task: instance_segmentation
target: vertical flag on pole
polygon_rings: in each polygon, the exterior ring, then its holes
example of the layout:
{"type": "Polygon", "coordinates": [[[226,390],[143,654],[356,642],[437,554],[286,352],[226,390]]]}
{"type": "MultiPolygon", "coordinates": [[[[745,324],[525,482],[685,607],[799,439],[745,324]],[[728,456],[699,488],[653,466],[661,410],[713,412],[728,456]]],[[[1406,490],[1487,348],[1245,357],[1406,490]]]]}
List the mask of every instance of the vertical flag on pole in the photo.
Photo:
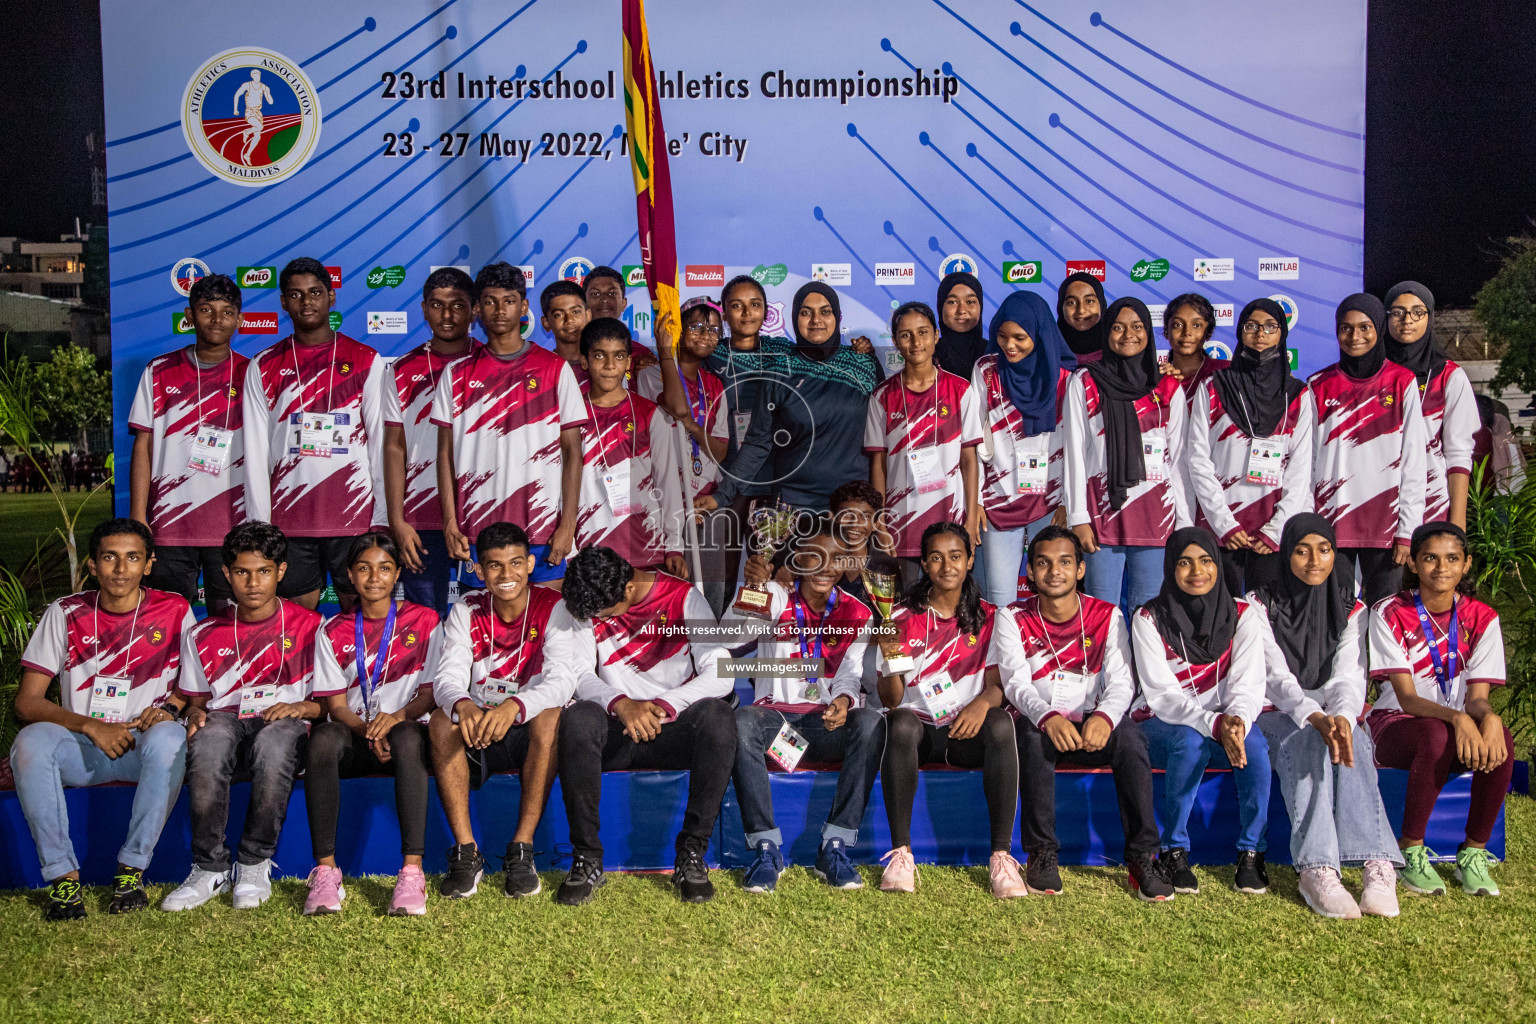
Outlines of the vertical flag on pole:
{"type": "Polygon", "coordinates": [[[645,17],[643,0],[623,0],[622,15],[626,124],[629,135],[631,164],[637,196],[637,219],[641,255],[649,293],[658,318],[670,312],[674,338],[681,336],[675,229],[668,157],[645,17]]]}

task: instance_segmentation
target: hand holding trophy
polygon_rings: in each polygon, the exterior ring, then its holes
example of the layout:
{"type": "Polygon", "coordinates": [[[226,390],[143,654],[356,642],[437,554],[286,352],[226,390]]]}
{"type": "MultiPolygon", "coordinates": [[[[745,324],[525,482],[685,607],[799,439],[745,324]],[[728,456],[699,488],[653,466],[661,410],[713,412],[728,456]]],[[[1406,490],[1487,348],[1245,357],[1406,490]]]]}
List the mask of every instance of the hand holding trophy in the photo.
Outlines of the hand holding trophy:
{"type": "MultiPolygon", "coordinates": [[[[795,510],[781,501],[772,505],[752,509],[749,519],[752,531],[749,543],[753,553],[769,561],[793,534],[795,510]]],[[[769,616],[770,596],[764,583],[748,583],[739,588],[734,604],[734,609],[743,614],[764,618],[769,616]]]]}
{"type": "MultiPolygon", "coordinates": [[[[866,593],[880,618],[882,630],[889,622],[893,611],[897,588],[897,574],[874,571],[867,566],[861,573],[866,593]]],[[[892,637],[879,639],[878,643],[889,674],[898,675],[912,671],[915,667],[914,658],[904,650],[901,641],[892,637]]]]}

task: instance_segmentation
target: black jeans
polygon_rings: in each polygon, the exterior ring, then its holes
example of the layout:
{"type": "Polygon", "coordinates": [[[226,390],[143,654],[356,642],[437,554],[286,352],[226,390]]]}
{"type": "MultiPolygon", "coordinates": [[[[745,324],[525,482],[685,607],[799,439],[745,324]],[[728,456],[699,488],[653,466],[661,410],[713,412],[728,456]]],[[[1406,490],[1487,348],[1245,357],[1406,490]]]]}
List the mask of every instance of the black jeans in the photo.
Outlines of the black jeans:
{"type": "Polygon", "coordinates": [[[661,726],[660,734],[650,742],[636,743],[624,734],[622,721],[591,701],[581,701],[564,709],[559,720],[558,773],[567,814],[573,853],[600,864],[602,856],[599,810],[603,771],[643,769],[689,770],[689,789],[682,830],[676,840],[676,849],[706,850],[735,761],[737,744],[734,711],[721,699],[707,698],[691,704],[676,719],[661,726]]]}
{"type": "Polygon", "coordinates": [[[1154,815],[1152,776],[1146,740],[1138,724],[1127,717],[1114,728],[1106,745],[1097,752],[1059,752],[1048,736],[1026,719],[1019,719],[1016,727],[1020,768],[1020,786],[1023,808],[1021,834],[1023,849],[1029,853],[1057,851],[1054,774],[1059,762],[1088,767],[1111,767],[1125,842],[1124,858],[1127,863],[1138,853],[1156,853],[1159,848],[1159,835],[1154,815]]]}
{"type": "Polygon", "coordinates": [[[416,721],[402,721],[387,734],[392,757],[388,763],[378,760],[367,741],[339,721],[326,721],[315,726],[310,736],[306,774],[306,803],[314,856],[317,860],[335,855],[337,825],[340,806],[340,778],[392,773],[395,779],[395,805],[401,833],[403,856],[424,856],[429,783],[428,747],[424,725],[416,721]]]}
{"type": "Polygon", "coordinates": [[[250,865],[272,858],[285,820],[293,784],[304,759],[308,723],[293,717],[267,723],[259,717],[242,719],[232,712],[210,712],[205,723],[188,741],[187,783],[189,787],[194,865],[208,872],[226,872],[231,866],[231,852],[226,843],[231,785],[238,773],[248,773],[252,783],[248,809],[238,849],[239,863],[250,865]]]}
{"type": "Polygon", "coordinates": [[[1346,559],[1351,567],[1359,570],[1361,594],[1360,599],[1368,608],[1380,601],[1397,593],[1403,586],[1403,567],[1396,564],[1393,556],[1394,548],[1341,548],[1338,553],[1346,559]]]}
{"type": "Polygon", "coordinates": [[[898,707],[887,715],[887,745],[881,776],[893,848],[911,845],[910,830],[920,764],[942,761],[955,767],[983,769],[983,787],[988,808],[992,851],[1010,850],[1019,788],[1019,767],[1012,717],[1002,708],[990,709],[977,735],[965,740],[950,739],[950,725],[941,728],[923,720],[910,710],[898,707]]]}

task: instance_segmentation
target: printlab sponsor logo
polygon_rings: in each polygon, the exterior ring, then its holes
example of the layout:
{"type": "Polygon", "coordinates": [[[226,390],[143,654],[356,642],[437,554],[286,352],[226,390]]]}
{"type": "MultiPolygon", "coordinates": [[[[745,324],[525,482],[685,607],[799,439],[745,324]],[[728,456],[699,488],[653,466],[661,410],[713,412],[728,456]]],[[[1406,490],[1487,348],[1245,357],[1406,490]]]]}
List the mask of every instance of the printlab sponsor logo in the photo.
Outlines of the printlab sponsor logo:
{"type": "Polygon", "coordinates": [[[1130,272],[1130,280],[1134,282],[1159,281],[1166,277],[1170,269],[1169,260],[1161,258],[1149,260],[1140,260],[1133,265],[1130,272]]]}
{"type": "Polygon", "coordinates": [[[278,276],[276,267],[269,266],[263,267],[252,267],[242,266],[237,268],[237,281],[240,288],[254,289],[259,288],[268,289],[277,287],[278,276]]]}
{"type": "Polygon", "coordinates": [[[1259,257],[1258,264],[1258,279],[1263,280],[1299,280],[1300,262],[1298,257],[1283,256],[1259,257]]]}
{"type": "Polygon", "coordinates": [[[523,272],[525,288],[530,292],[535,288],[535,268],[531,265],[526,265],[519,268],[523,272]]]}
{"type": "Polygon", "coordinates": [[[405,311],[368,311],[367,316],[367,333],[372,334],[406,334],[408,329],[408,317],[405,311]]]}
{"type": "Polygon", "coordinates": [[[1231,303],[1214,303],[1213,306],[1216,316],[1217,326],[1233,326],[1235,319],[1235,306],[1231,303]]]}
{"type": "Polygon", "coordinates": [[[725,279],[723,265],[686,265],[684,284],[688,287],[723,287],[725,279]]]}
{"type": "Polygon", "coordinates": [[[405,269],[401,264],[388,267],[378,266],[371,269],[366,276],[366,283],[368,288],[375,289],[386,287],[393,288],[397,287],[404,282],[406,274],[405,269]]]}
{"type": "Polygon", "coordinates": [[[327,266],[326,268],[329,276],[330,288],[334,290],[341,287],[343,279],[342,268],[335,266],[327,266]]]}
{"type": "Polygon", "coordinates": [[[593,262],[583,257],[576,256],[569,258],[562,263],[559,269],[559,275],[561,279],[572,281],[578,284],[584,284],[586,277],[594,267],[593,262]]]}
{"type": "Polygon", "coordinates": [[[1275,294],[1268,297],[1280,305],[1285,314],[1287,330],[1294,330],[1298,319],[1299,308],[1295,301],[1287,295],[1281,294],[1275,294]]]}
{"type": "Polygon", "coordinates": [[[643,265],[623,265],[621,271],[626,288],[638,288],[648,286],[643,265]]]}
{"type": "Polygon", "coordinates": [[[915,284],[915,263],[876,262],[875,267],[875,282],[877,286],[910,286],[915,284]]]}
{"type": "Polygon", "coordinates": [[[179,260],[174,264],[171,274],[171,280],[174,288],[179,296],[186,297],[197,280],[209,276],[211,272],[207,264],[198,258],[187,257],[179,260]]]}
{"type": "Polygon", "coordinates": [[[758,264],[751,272],[752,278],[766,287],[781,285],[788,277],[788,267],[784,262],[770,265],[758,264]]]}
{"type": "Polygon", "coordinates": [[[279,332],[278,317],[277,313],[243,312],[242,317],[242,323],[239,329],[239,334],[270,334],[275,335],[279,332]]]}
{"type": "Polygon", "coordinates": [[[1235,260],[1231,258],[1199,258],[1194,261],[1192,276],[1195,281],[1234,281],[1235,260]]]}
{"type": "Polygon", "coordinates": [[[978,265],[976,260],[967,254],[955,253],[946,256],[940,264],[940,274],[943,276],[954,273],[968,273],[974,275],[978,272],[978,265]]]}
{"type": "Polygon", "coordinates": [[[1075,260],[1066,262],[1066,275],[1070,276],[1077,273],[1086,273],[1101,282],[1105,281],[1107,276],[1105,260],[1075,260]]]}
{"type": "Polygon", "coordinates": [[[1003,281],[1010,284],[1039,283],[1043,281],[1043,267],[1041,261],[1035,260],[1007,261],[1003,263],[1003,281]]]}
{"type": "Polygon", "coordinates": [[[176,312],[172,314],[173,333],[180,335],[195,333],[191,318],[184,312],[176,312]]]}
{"type": "Polygon", "coordinates": [[[852,281],[851,264],[845,263],[814,263],[812,267],[812,280],[835,286],[842,286],[851,285],[852,281]]]}
{"type": "Polygon", "coordinates": [[[197,160],[218,177],[239,186],[261,187],[283,180],[300,170],[317,148],[322,116],[315,88],[303,71],[281,54],[260,47],[237,47],[219,53],[204,63],[188,81],[181,103],[181,125],[186,142],[197,160]]]}

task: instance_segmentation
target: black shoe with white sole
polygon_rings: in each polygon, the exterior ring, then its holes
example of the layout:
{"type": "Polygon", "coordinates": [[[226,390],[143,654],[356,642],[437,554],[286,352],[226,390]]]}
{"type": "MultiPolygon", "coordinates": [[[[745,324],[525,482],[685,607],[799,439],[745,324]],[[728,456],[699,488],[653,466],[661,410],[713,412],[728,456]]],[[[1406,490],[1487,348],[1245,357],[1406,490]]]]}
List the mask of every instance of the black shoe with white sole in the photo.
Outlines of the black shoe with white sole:
{"type": "Polygon", "coordinates": [[[1180,847],[1163,851],[1158,859],[1164,874],[1169,880],[1177,894],[1197,895],[1199,891],[1199,883],[1189,864],[1187,851],[1180,847]]]}
{"type": "Polygon", "coordinates": [[[1130,882],[1140,900],[1152,902],[1168,901],[1175,898],[1175,887],[1159,860],[1150,852],[1144,852],[1133,856],[1128,866],[1130,882]]]}
{"type": "Polygon", "coordinates": [[[474,842],[451,846],[447,856],[447,873],[440,886],[440,895],[449,899],[465,898],[475,895],[484,872],[484,859],[474,842]]]}
{"type": "Polygon", "coordinates": [[[1233,886],[1235,890],[1246,894],[1261,895],[1267,892],[1269,882],[1263,854],[1255,851],[1240,851],[1236,863],[1236,869],[1233,886]]]}
{"type": "Polygon", "coordinates": [[[534,852],[530,843],[509,842],[504,859],[505,878],[504,885],[504,892],[508,897],[523,898],[538,894],[541,890],[541,881],[534,864],[534,852]]]}

